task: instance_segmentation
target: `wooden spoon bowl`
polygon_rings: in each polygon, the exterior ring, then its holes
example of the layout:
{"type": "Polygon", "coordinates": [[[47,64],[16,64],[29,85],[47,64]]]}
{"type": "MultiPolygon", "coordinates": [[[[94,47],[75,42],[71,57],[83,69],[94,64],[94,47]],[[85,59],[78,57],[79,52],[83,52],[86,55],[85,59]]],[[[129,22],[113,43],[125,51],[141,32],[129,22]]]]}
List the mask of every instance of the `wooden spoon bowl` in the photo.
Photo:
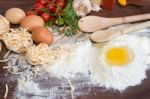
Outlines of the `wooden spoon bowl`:
{"type": "Polygon", "coordinates": [[[91,40],[94,42],[100,43],[101,42],[105,42],[110,40],[120,35],[122,35],[128,33],[133,33],[131,32],[135,31],[145,28],[150,27],[150,21],[146,21],[148,22],[139,23],[128,27],[122,28],[111,30],[110,29],[102,30],[97,31],[92,34],[91,35],[91,40]]]}
{"type": "Polygon", "coordinates": [[[108,28],[112,26],[118,25],[124,23],[136,22],[139,21],[146,20],[150,19],[150,14],[144,14],[142,15],[129,16],[125,17],[111,18],[107,18],[95,16],[88,16],[81,18],[78,22],[79,27],[81,31],[86,32],[93,32],[104,29],[108,28]]]}

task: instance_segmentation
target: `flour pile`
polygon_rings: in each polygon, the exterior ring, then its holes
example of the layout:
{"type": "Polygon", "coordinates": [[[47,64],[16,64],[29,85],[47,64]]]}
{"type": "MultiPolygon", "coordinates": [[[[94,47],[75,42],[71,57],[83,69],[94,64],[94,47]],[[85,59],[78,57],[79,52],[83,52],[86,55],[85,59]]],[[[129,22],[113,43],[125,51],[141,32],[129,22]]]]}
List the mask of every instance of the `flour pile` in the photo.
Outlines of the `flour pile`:
{"type": "Polygon", "coordinates": [[[92,43],[91,45],[90,41],[85,41],[87,42],[78,43],[73,46],[72,51],[73,52],[67,52],[63,53],[63,55],[57,63],[52,66],[52,68],[50,68],[51,70],[50,69],[51,73],[52,73],[60,77],[64,76],[65,77],[75,77],[75,74],[80,73],[80,74],[84,74],[88,75],[89,73],[89,68],[91,63],[90,59],[91,61],[91,53],[92,43]]]}
{"type": "Polygon", "coordinates": [[[97,82],[101,86],[103,86],[109,89],[111,88],[116,89],[121,91],[126,89],[129,86],[134,86],[140,84],[146,77],[146,71],[149,67],[150,61],[150,39],[146,37],[141,37],[133,35],[123,35],[125,36],[118,37],[111,41],[107,44],[102,47],[96,47],[93,52],[94,52],[93,56],[92,57],[94,58],[91,68],[92,76],[91,78],[97,82]],[[111,48],[113,45],[113,47],[122,46],[127,46],[131,49],[134,56],[133,55],[133,60],[128,64],[120,67],[116,66],[110,66],[107,64],[105,62],[102,56],[103,53],[104,55],[103,51],[106,46],[111,48]]]}

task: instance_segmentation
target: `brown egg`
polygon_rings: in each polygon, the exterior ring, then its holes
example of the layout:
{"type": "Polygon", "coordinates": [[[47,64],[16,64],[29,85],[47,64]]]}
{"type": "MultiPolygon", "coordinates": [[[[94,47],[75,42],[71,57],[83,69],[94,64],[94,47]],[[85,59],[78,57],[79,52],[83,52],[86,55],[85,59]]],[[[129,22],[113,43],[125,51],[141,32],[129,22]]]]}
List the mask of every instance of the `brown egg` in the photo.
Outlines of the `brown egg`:
{"type": "Polygon", "coordinates": [[[52,44],[53,40],[53,35],[52,34],[47,28],[43,27],[35,27],[37,28],[33,28],[32,31],[32,37],[33,41],[37,44],[41,43],[52,44]]]}
{"type": "Polygon", "coordinates": [[[31,15],[26,17],[21,21],[21,25],[20,23],[21,27],[28,28],[29,32],[30,31],[34,28],[37,27],[44,26],[44,20],[39,16],[35,15],[31,15]]]}

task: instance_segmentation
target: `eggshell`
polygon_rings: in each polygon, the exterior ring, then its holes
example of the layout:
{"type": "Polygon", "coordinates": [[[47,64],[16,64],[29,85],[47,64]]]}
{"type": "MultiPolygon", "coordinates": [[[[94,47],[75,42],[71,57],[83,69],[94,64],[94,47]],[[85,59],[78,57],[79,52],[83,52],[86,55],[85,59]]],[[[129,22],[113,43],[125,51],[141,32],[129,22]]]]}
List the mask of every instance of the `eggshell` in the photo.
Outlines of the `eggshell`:
{"type": "Polygon", "coordinates": [[[33,41],[37,44],[42,43],[50,44],[48,45],[52,44],[53,40],[53,35],[52,34],[47,28],[43,27],[37,27],[33,29],[32,32],[32,37],[33,41]]]}
{"type": "Polygon", "coordinates": [[[21,24],[20,25],[25,28],[29,28],[28,29],[30,32],[33,28],[38,27],[44,26],[44,20],[39,16],[35,15],[31,15],[26,17],[21,21],[21,24]]]}
{"type": "Polygon", "coordinates": [[[5,14],[5,16],[10,23],[15,24],[19,24],[20,23],[22,19],[26,17],[26,15],[24,11],[25,10],[23,10],[20,8],[11,8],[7,10],[5,14]]]}

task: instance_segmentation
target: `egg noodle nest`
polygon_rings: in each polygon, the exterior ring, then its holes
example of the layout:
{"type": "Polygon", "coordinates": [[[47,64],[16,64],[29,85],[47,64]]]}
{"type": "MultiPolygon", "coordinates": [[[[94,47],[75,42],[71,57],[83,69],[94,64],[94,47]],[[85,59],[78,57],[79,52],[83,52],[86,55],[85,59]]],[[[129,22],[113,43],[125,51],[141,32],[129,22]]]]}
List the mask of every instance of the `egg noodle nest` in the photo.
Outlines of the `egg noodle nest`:
{"type": "Polygon", "coordinates": [[[15,29],[10,29],[10,32],[4,33],[2,38],[7,48],[12,51],[19,53],[23,53],[26,52],[27,48],[33,44],[32,37],[31,39],[31,35],[28,31],[27,33],[27,29],[23,28],[19,27],[21,28],[15,29]]]}
{"type": "Polygon", "coordinates": [[[61,48],[54,50],[50,49],[47,44],[42,43],[37,46],[33,46],[29,47],[26,54],[26,58],[29,63],[33,65],[41,65],[46,68],[48,66],[50,66],[54,64],[58,58],[60,58],[63,53],[66,53],[64,52],[70,49],[66,47],[67,48],[61,48]]]}

